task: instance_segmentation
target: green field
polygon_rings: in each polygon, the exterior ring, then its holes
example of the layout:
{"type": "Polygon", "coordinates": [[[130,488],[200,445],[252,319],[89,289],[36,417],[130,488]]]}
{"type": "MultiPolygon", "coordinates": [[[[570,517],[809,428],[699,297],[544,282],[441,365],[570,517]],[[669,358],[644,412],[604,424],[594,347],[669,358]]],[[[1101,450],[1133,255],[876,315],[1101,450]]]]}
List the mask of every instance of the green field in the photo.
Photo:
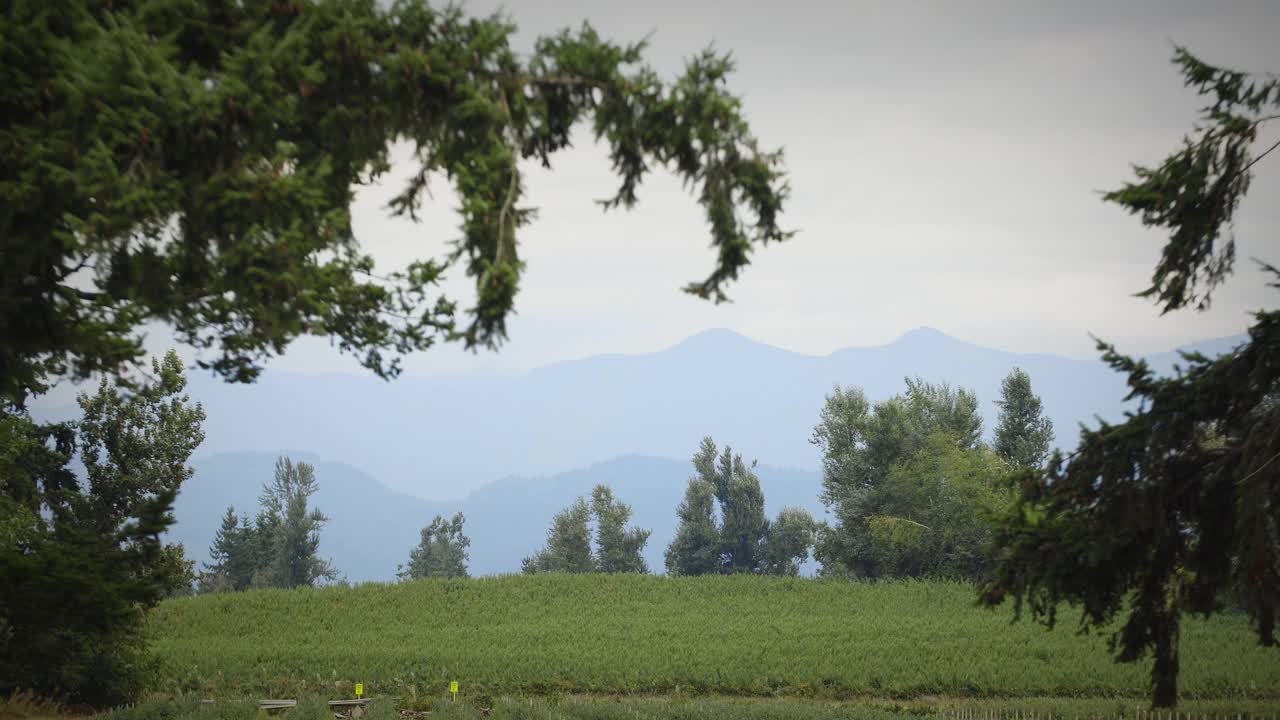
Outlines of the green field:
{"type": "MultiPolygon", "coordinates": [[[[705,720],[709,718],[737,720],[902,720],[914,717],[935,720],[1175,720],[1169,713],[1152,714],[1121,700],[1067,700],[1038,698],[1002,703],[996,701],[940,702],[917,701],[887,702],[707,697],[693,698],[615,697],[498,697],[479,705],[463,700],[456,702],[442,700],[429,705],[430,711],[402,712],[395,701],[374,701],[365,720],[603,720],[705,720]]],[[[203,707],[196,699],[188,698],[176,700],[154,700],[109,714],[109,720],[238,720],[260,716],[252,702],[223,702],[203,707]]],[[[1179,704],[1179,720],[1276,720],[1276,705],[1258,701],[1190,701],[1179,704]]],[[[334,716],[321,697],[306,698],[284,716],[289,720],[332,720],[334,716]]]]}
{"type": "MultiPolygon", "coordinates": [[[[1146,696],[1149,665],[1115,665],[1102,637],[1077,635],[1069,617],[1052,633],[1026,621],[1011,625],[1012,611],[976,608],[972,585],[934,582],[854,583],[756,577],[553,576],[549,575],[289,591],[272,590],[171,600],[154,612],[148,631],[163,668],[159,692],[219,697],[347,696],[357,680],[371,696],[436,697],[455,678],[468,698],[622,694],[685,698],[736,696],[818,699],[1047,698],[1107,700],[1131,707],[1146,696]]],[[[1259,647],[1240,616],[1188,621],[1183,629],[1181,688],[1185,699],[1280,703],[1280,652],[1259,647]]]]}

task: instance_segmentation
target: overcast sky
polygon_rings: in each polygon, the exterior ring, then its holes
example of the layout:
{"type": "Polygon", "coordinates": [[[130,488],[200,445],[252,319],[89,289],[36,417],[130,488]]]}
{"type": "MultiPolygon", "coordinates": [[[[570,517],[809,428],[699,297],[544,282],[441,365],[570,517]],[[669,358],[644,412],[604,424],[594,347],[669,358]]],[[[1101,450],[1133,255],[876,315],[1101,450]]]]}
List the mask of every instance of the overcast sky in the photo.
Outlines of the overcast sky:
{"type": "MultiPolygon", "coordinates": [[[[1280,2],[1132,2],[1012,3],[804,2],[731,4],[717,0],[609,2],[520,0],[502,5],[519,27],[518,45],[529,49],[535,36],[588,20],[608,38],[632,42],[652,32],[649,61],[668,79],[708,43],[733,52],[739,65],[731,80],[764,147],[784,147],[793,195],[783,221],[798,232],[792,241],[760,251],[730,293],[735,303],[716,307],[678,291],[711,270],[709,235],[696,200],[665,172],[650,176],[635,210],[604,213],[592,202],[615,188],[604,151],[583,131],[575,148],[554,158],[553,172],[527,163],[529,199],[541,215],[519,238],[528,267],[508,343],[500,353],[472,357],[450,347],[409,360],[409,372],[423,373],[486,367],[519,369],[597,353],[653,351],[706,328],[727,327],[763,342],[806,353],[884,343],[915,327],[929,325],[963,339],[1001,349],[1090,356],[1092,332],[1138,354],[1244,331],[1250,311],[1276,302],[1249,257],[1280,262],[1280,159],[1263,164],[1239,216],[1237,274],[1217,295],[1211,312],[1159,316],[1152,303],[1131,297],[1146,284],[1164,238],[1121,210],[1101,202],[1098,193],[1128,179],[1130,162],[1155,163],[1176,145],[1201,105],[1168,62],[1176,42],[1212,63],[1280,72],[1280,2]]],[[[439,182],[422,225],[388,220],[384,207],[408,167],[360,196],[354,215],[357,232],[385,270],[444,247],[456,229],[455,197],[439,182]]],[[[357,364],[314,339],[297,343],[272,366],[297,370],[359,372],[357,364]]],[[[465,301],[473,295],[460,274],[447,288],[465,301]]],[[[471,1],[466,8],[487,15],[500,4],[471,1]]]]}

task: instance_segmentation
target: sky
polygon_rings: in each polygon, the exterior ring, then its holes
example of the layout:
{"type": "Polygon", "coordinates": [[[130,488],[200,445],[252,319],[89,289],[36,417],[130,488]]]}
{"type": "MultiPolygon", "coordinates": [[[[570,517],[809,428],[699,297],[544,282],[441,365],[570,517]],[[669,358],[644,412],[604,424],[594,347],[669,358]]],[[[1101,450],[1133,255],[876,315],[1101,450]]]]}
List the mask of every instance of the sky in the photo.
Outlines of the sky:
{"type": "MultiPolygon", "coordinates": [[[[536,36],[588,21],[607,38],[627,42],[650,36],[649,61],[666,80],[680,71],[686,59],[709,45],[732,52],[738,64],[729,86],[743,97],[746,116],[764,148],[784,147],[792,195],[782,220],[796,237],[756,252],[752,264],[729,290],[733,303],[717,306],[679,292],[713,267],[708,231],[695,198],[665,171],[649,175],[635,210],[604,212],[593,202],[615,189],[605,151],[581,131],[573,148],[554,157],[551,172],[526,162],[527,201],[540,215],[518,238],[528,268],[503,350],[474,356],[453,346],[408,358],[407,373],[429,374],[481,369],[521,370],[590,354],[653,352],[709,327],[726,327],[759,341],[809,354],[888,342],[914,327],[931,326],[968,341],[1004,350],[1092,357],[1092,333],[1134,353],[1163,351],[1189,342],[1244,332],[1252,310],[1274,305],[1274,293],[1249,257],[1280,263],[1280,168],[1261,165],[1250,195],[1239,211],[1237,273],[1218,293],[1211,311],[1166,314],[1131,294],[1145,287],[1165,237],[1099,197],[1130,177],[1130,163],[1158,163],[1192,125],[1201,104],[1169,62],[1176,42],[1210,62],[1244,69],[1280,71],[1280,2],[869,3],[851,2],[726,3],[719,0],[636,2],[518,0],[465,4],[476,15],[502,10],[519,26],[516,49],[529,50],[536,36]]],[[[442,253],[457,229],[456,198],[441,178],[420,224],[390,219],[384,207],[412,167],[400,161],[389,177],[361,193],[354,208],[355,232],[385,271],[419,256],[442,253]]],[[[308,372],[362,372],[321,338],[299,341],[269,367],[308,372]]],[[[474,295],[460,271],[444,287],[465,306],[474,295]]],[[[167,343],[161,330],[148,343],[157,350],[167,343]]],[[[1273,128],[1259,143],[1280,139],[1273,128]]]]}

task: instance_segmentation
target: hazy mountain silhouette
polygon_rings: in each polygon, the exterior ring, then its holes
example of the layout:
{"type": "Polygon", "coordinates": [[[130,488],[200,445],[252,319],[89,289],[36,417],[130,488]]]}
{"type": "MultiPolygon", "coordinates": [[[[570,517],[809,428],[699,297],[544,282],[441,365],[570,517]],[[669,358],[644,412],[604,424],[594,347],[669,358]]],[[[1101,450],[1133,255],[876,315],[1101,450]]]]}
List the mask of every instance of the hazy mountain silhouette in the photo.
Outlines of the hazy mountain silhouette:
{"type": "MultiPolygon", "coordinates": [[[[551,514],[602,481],[635,508],[637,524],[655,531],[645,554],[655,571],[674,529],[674,511],[692,469],[688,460],[706,433],[763,463],[760,472],[771,514],[786,505],[800,505],[820,516],[818,453],[808,440],[824,396],[834,383],[861,386],[874,401],[901,391],[908,375],[976,390],[990,430],[1001,379],[1016,365],[1028,371],[1056,427],[1058,446],[1073,447],[1080,422],[1123,415],[1124,379],[1100,363],[1044,354],[1012,354],[967,343],[929,328],[919,328],[882,347],[848,348],[824,357],[807,356],[760,344],[727,330],[707,330],[661,352],[641,355],[607,355],[550,365],[519,376],[479,373],[455,377],[403,378],[390,384],[359,375],[316,376],[272,371],[254,386],[233,386],[194,376],[190,393],[205,405],[207,439],[195,463],[196,473],[178,499],[174,537],[186,543],[190,556],[202,559],[227,504],[251,512],[280,452],[316,463],[321,489],[316,504],[332,517],[322,548],[352,580],[390,578],[433,515],[464,511],[472,541],[472,569],[477,574],[518,571],[520,560],[541,545],[551,514]],[[414,494],[454,499],[427,502],[414,494]]],[[[1198,342],[1193,349],[1212,355],[1231,350],[1241,337],[1198,342]]],[[[1157,371],[1169,372],[1179,357],[1173,351],[1146,358],[1157,371]]]]}
{"type": "MultiPolygon", "coordinates": [[[[929,328],[919,328],[884,346],[847,348],[822,357],[799,354],[762,344],[727,330],[708,330],[660,352],[636,355],[604,355],[550,365],[519,375],[479,372],[455,376],[405,377],[386,383],[366,374],[311,375],[271,370],[254,385],[227,385],[203,374],[193,374],[189,391],[207,409],[206,436],[201,455],[256,450],[273,454],[287,448],[351,464],[390,487],[421,497],[457,500],[499,477],[548,475],[630,454],[682,459],[690,456],[706,433],[771,466],[817,470],[820,457],[808,440],[824,397],[835,383],[861,386],[873,401],[901,392],[905,375],[971,388],[978,393],[988,432],[994,423],[1000,380],[1016,365],[1027,370],[1055,425],[1059,447],[1074,447],[1080,422],[1092,422],[1094,415],[1117,420],[1124,410],[1125,380],[1097,360],[1077,360],[1054,355],[1010,353],[974,345],[929,328]]],[[[1207,341],[1194,346],[1211,355],[1231,349],[1241,337],[1207,341]]],[[[1166,372],[1178,356],[1168,352],[1148,358],[1154,367],[1166,372]]],[[[75,415],[71,408],[36,413],[41,417],[75,415]]]]}
{"type": "MultiPolygon", "coordinates": [[[[923,327],[885,346],[849,348],[821,357],[802,355],[755,342],[725,329],[702,332],[666,350],[643,355],[608,355],[554,364],[518,376],[478,373],[449,377],[407,377],[388,383],[366,375],[310,375],[271,371],[253,386],[226,385],[203,375],[192,377],[191,394],[205,405],[208,416],[203,453],[291,448],[350,463],[396,489],[427,498],[460,498],[493,479],[510,475],[547,475],[629,454],[674,458],[689,457],[707,433],[772,466],[817,470],[820,458],[808,441],[824,397],[835,383],[858,385],[875,401],[901,391],[907,375],[968,387],[978,392],[988,431],[994,423],[1000,380],[1016,365],[1028,371],[1056,427],[1059,446],[1074,446],[1078,424],[1098,414],[1113,419],[1121,417],[1124,379],[1096,360],[1078,360],[1044,354],[1013,354],[967,343],[923,327]]],[[[1203,343],[1210,352],[1228,349],[1238,338],[1203,343]]],[[[1154,366],[1168,368],[1176,356],[1165,354],[1151,358],[1154,366]]]]}

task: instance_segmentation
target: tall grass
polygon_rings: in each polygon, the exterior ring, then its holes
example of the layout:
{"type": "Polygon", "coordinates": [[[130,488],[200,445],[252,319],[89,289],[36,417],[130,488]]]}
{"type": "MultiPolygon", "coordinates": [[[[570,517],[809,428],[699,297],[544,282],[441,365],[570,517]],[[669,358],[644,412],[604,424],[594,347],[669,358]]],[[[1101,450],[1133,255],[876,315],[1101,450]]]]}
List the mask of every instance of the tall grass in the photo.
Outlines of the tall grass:
{"type": "MultiPolygon", "coordinates": [[[[160,691],[273,696],[348,693],[357,680],[372,694],[431,693],[456,678],[467,693],[510,694],[593,693],[774,696],[828,698],[954,696],[976,698],[1049,697],[1139,699],[1147,695],[1149,664],[1116,665],[1102,637],[1077,635],[1069,617],[1052,633],[1026,621],[1011,625],[1012,611],[978,609],[972,585],[916,581],[868,584],[741,576],[694,578],[538,575],[290,591],[273,590],[172,600],[152,614],[148,629],[164,669],[160,691]]],[[[1280,651],[1258,647],[1241,617],[1186,621],[1182,635],[1181,687],[1184,698],[1280,700],[1280,651]]]]}

